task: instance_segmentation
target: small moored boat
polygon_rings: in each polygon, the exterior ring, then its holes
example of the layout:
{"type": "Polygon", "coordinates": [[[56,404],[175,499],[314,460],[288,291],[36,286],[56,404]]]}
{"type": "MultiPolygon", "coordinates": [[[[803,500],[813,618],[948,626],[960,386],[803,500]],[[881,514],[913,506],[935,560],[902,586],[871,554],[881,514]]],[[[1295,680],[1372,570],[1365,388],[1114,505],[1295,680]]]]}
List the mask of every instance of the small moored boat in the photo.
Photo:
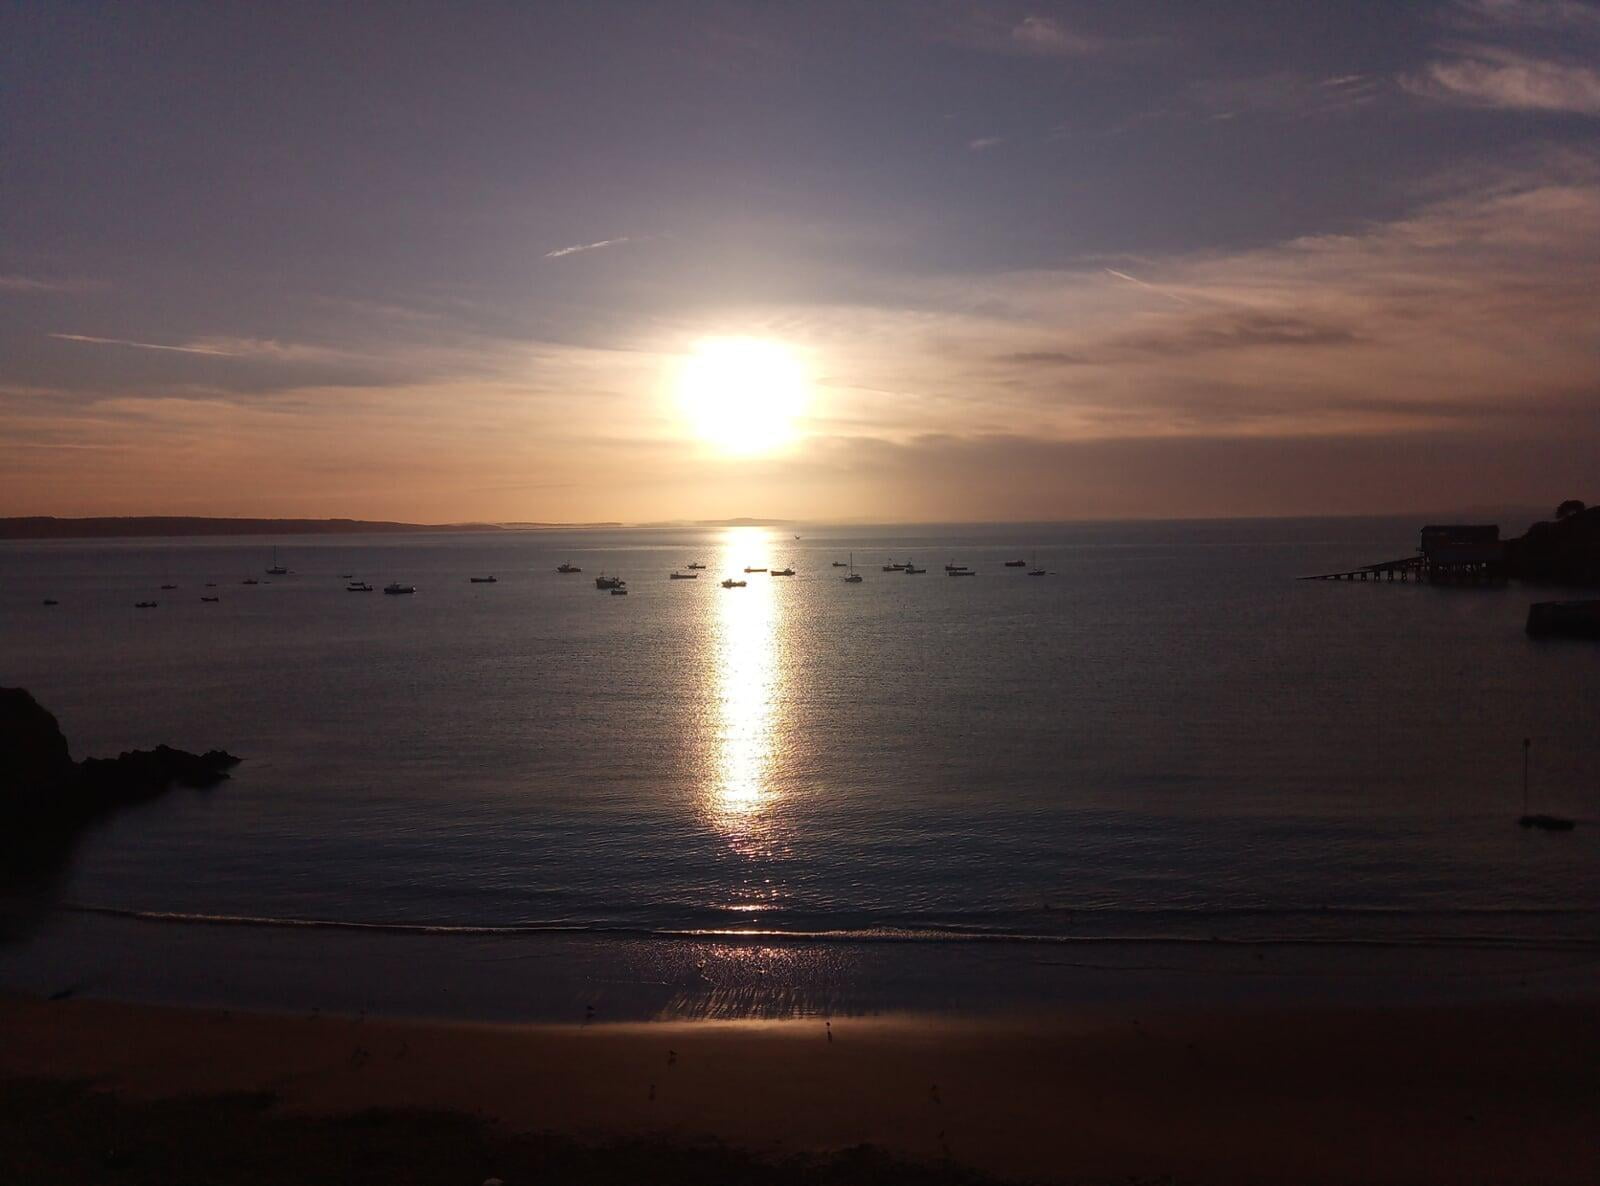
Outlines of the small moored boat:
{"type": "Polygon", "coordinates": [[[361,582],[353,582],[346,585],[346,592],[370,592],[374,591],[373,586],[363,581],[361,582]]]}
{"type": "Polygon", "coordinates": [[[772,570],[769,575],[775,577],[790,577],[795,575],[795,571],[790,566],[780,570],[772,570]]]}
{"type": "Polygon", "coordinates": [[[625,580],[619,577],[608,577],[603,574],[595,579],[596,588],[601,591],[618,589],[624,587],[626,584],[625,580]]]}
{"type": "Polygon", "coordinates": [[[385,586],[383,593],[390,595],[414,594],[417,591],[415,586],[395,582],[385,586]]]}
{"type": "Polygon", "coordinates": [[[158,603],[154,601],[141,601],[135,603],[134,608],[138,608],[142,609],[147,608],[156,608],[158,603]]]}
{"type": "Polygon", "coordinates": [[[558,566],[556,570],[558,573],[569,574],[582,573],[581,567],[574,566],[569,561],[558,566]]]}
{"type": "Polygon", "coordinates": [[[219,596],[206,596],[202,595],[200,599],[201,602],[206,603],[216,603],[220,601],[219,596]]]}
{"type": "Polygon", "coordinates": [[[475,584],[486,584],[497,583],[497,578],[492,575],[481,577],[469,577],[469,582],[475,584]]]}
{"type": "Polygon", "coordinates": [[[737,588],[742,588],[747,586],[747,582],[743,580],[737,580],[731,577],[724,579],[721,583],[722,587],[726,589],[737,588]]]}
{"type": "Polygon", "coordinates": [[[691,572],[687,573],[674,571],[670,575],[670,580],[694,580],[698,578],[698,572],[691,572]]]}
{"type": "Polygon", "coordinates": [[[765,567],[746,566],[743,571],[747,574],[761,572],[766,572],[769,570],[765,567]]]}

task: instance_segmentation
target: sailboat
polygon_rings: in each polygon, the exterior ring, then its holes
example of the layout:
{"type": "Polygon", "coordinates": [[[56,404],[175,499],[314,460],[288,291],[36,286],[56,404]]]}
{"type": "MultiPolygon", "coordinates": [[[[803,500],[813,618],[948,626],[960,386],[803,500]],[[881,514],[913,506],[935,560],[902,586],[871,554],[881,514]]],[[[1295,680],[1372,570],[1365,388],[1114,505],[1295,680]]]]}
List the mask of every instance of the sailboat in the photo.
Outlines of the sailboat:
{"type": "Polygon", "coordinates": [[[849,562],[849,573],[843,579],[845,583],[860,583],[864,580],[861,575],[855,571],[853,561],[853,552],[851,552],[849,562]]]}
{"type": "Polygon", "coordinates": [[[278,558],[278,549],[274,546],[273,553],[273,562],[272,566],[265,570],[268,575],[287,575],[289,570],[280,564],[278,558]]]}
{"type": "Polygon", "coordinates": [[[1047,571],[1042,568],[1038,567],[1037,563],[1036,552],[1033,559],[1033,567],[1029,569],[1027,576],[1034,577],[1049,575],[1047,571]]]}

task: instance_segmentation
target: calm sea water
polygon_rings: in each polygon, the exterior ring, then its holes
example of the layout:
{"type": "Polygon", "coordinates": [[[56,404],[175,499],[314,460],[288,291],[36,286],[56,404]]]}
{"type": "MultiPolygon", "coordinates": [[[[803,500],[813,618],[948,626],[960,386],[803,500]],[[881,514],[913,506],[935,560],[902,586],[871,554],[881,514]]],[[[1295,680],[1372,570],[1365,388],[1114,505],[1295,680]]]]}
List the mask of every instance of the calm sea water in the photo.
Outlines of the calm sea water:
{"type": "Polygon", "coordinates": [[[1416,545],[1414,521],[1315,521],[969,528],[736,529],[0,544],[0,683],[25,686],[58,715],[77,757],[154,744],[229,748],[247,761],[214,793],[182,792],[116,817],[84,839],[54,896],[63,909],[474,930],[481,934],[670,936],[741,930],[834,939],[1363,943],[1588,949],[1600,941],[1600,827],[1557,836],[1520,830],[1523,737],[1530,737],[1533,807],[1593,821],[1600,812],[1600,647],[1527,640],[1521,628],[1532,591],[1296,582],[1296,575],[1405,555],[1416,545]],[[415,596],[345,593],[343,575],[416,584],[415,596]],[[718,580],[749,565],[798,570],[724,590],[718,580]],[[628,597],[596,591],[600,571],[626,577],[628,597]],[[925,576],[879,571],[888,558],[926,565],[925,576]],[[1032,578],[1002,561],[1036,558],[1052,575],[1032,578]],[[848,585],[833,564],[853,555],[865,581],[848,585]],[[668,580],[690,560],[708,565],[697,581],[668,580]],[[274,542],[291,575],[267,578],[274,542]],[[953,580],[941,568],[954,559],[979,575],[953,580]]]}

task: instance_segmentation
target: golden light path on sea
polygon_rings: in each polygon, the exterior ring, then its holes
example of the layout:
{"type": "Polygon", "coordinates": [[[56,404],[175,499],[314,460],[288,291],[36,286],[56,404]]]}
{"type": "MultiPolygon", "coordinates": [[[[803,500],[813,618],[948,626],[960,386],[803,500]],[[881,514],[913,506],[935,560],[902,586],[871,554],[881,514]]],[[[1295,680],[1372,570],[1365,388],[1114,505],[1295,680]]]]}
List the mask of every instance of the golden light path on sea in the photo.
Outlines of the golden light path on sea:
{"type": "Polygon", "coordinates": [[[718,585],[709,591],[713,600],[713,646],[714,714],[709,737],[709,775],[702,789],[702,816],[741,854],[752,858],[770,854],[776,841],[773,813],[780,797],[774,781],[782,759],[784,732],[782,685],[791,590],[778,587],[792,578],[770,576],[767,571],[745,573],[744,568],[783,568],[788,559],[779,554],[785,536],[760,528],[731,528],[725,533],[717,560],[705,573],[718,585]],[[744,588],[722,589],[720,582],[726,577],[747,582],[744,588]]]}

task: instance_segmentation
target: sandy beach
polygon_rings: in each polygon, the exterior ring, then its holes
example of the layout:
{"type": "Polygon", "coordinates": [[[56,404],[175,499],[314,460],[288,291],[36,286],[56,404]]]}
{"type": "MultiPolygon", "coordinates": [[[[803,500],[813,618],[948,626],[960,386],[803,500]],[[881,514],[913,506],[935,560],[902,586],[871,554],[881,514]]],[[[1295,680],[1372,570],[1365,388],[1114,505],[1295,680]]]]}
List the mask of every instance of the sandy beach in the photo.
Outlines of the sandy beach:
{"type": "MultiPolygon", "coordinates": [[[[75,1112],[50,1094],[69,1081],[112,1093],[94,1106],[141,1110],[178,1097],[212,1097],[185,1105],[182,1124],[214,1129],[242,1122],[269,1128],[374,1109],[423,1110],[489,1124],[485,1132],[403,1124],[394,1140],[470,1145],[479,1157],[518,1159],[517,1134],[553,1134],[599,1149],[642,1140],[691,1159],[727,1147],[770,1159],[871,1145],[918,1165],[1050,1181],[1309,1182],[1590,1182],[1600,1179],[1600,1016],[1590,1003],[1527,1003],[1439,1008],[1164,1011],[977,1023],[913,1017],[734,1023],[707,1022],[533,1026],[441,1023],[313,1014],[294,1016],[11,997],[0,1004],[0,1070],[16,1117],[36,1105],[55,1118],[44,1133],[13,1131],[4,1146],[9,1181],[72,1179],[51,1141],[75,1112]],[[270,1094],[271,1106],[237,1110],[238,1093],[270,1094]]],[[[294,1174],[299,1138],[265,1142],[294,1174]]],[[[100,1169],[96,1181],[146,1181],[100,1169]]],[[[166,1132],[147,1118],[134,1128],[166,1132]]],[[[93,1156],[73,1141],[70,1157],[93,1156]]]]}

